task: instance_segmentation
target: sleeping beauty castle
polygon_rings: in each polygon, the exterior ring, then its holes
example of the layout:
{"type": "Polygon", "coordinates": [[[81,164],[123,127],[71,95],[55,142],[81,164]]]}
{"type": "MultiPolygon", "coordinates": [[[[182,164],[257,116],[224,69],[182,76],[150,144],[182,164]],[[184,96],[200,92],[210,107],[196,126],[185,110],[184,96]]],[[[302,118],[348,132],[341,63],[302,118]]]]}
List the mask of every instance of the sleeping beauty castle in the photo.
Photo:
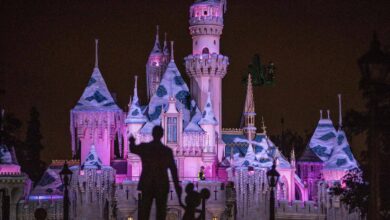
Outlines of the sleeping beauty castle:
{"type": "MultiPolygon", "coordinates": [[[[151,133],[154,126],[161,125],[164,129],[163,143],[173,150],[180,180],[184,189],[187,183],[195,183],[195,190],[208,189],[211,195],[206,202],[206,219],[269,219],[270,192],[266,174],[275,162],[280,177],[275,190],[275,210],[277,219],[360,219],[358,212],[350,212],[337,196],[329,193],[329,189],[345,175],[347,171],[358,167],[342,128],[340,95],[340,119],[336,130],[328,112],[321,112],[319,121],[303,155],[297,158],[292,150],[289,161],[268,137],[264,123],[258,128],[255,122],[256,115],[251,76],[248,76],[242,127],[227,129],[223,128],[222,110],[222,80],[228,72],[229,58],[220,53],[220,43],[224,22],[223,17],[227,9],[226,0],[195,0],[189,11],[189,31],[192,38],[192,52],[184,58],[186,73],[181,73],[176,64],[173,41],[169,45],[166,39],[161,44],[158,27],[153,47],[146,64],[146,79],[148,100],[140,101],[138,95],[137,75],[134,79],[134,89],[131,94],[127,112],[120,108],[105,83],[98,61],[98,41],[96,40],[95,65],[91,76],[80,98],[70,112],[71,147],[74,160],[67,161],[73,173],[69,190],[71,219],[137,219],[139,196],[137,187],[142,165],[139,157],[129,152],[127,139],[133,135],[138,143],[152,141],[151,133]],[[198,173],[203,166],[206,180],[199,180],[198,173]],[[187,74],[190,80],[189,85],[183,80],[183,74],[187,74]]],[[[1,145],[0,185],[2,200],[2,214],[8,212],[11,219],[33,219],[36,208],[46,209],[49,219],[62,219],[63,201],[63,187],[59,174],[65,161],[53,161],[34,188],[27,176],[21,172],[11,148],[1,145]]],[[[181,219],[184,212],[172,187],[168,199],[167,220],[181,219]]]]}

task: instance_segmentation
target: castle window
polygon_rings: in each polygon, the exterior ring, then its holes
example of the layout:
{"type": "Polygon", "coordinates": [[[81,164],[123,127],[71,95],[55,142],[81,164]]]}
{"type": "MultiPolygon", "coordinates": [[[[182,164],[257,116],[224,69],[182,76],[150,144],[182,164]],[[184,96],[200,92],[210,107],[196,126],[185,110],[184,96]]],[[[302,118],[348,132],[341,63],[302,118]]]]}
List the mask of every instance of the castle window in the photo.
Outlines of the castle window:
{"type": "Polygon", "coordinates": [[[216,45],[216,40],[214,40],[214,45],[216,45]]]}
{"type": "Polygon", "coordinates": [[[170,143],[176,143],[177,141],[177,118],[175,117],[168,117],[167,120],[167,142],[170,143]]]}
{"type": "Polygon", "coordinates": [[[209,54],[209,50],[206,46],[204,49],[203,47],[202,54],[209,54]]]}

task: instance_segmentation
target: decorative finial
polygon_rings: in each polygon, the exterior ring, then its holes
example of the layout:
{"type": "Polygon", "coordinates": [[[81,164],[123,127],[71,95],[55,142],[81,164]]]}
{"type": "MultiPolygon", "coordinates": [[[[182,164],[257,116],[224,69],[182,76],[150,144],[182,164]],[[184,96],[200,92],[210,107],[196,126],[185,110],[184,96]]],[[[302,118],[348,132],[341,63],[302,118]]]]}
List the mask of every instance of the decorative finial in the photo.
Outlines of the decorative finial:
{"type": "Polygon", "coordinates": [[[291,153],[291,161],[294,160],[295,162],[295,150],[293,145],[291,153]]]}
{"type": "Polygon", "coordinates": [[[323,110],[320,110],[320,119],[323,119],[323,110]]]}
{"type": "Polygon", "coordinates": [[[138,77],[136,74],[134,77],[135,82],[134,80],[134,95],[133,93],[134,99],[138,99],[137,85],[137,81],[138,77]]]}
{"type": "Polygon", "coordinates": [[[265,125],[264,118],[262,115],[262,129],[264,134],[266,135],[267,131],[266,133],[266,129],[267,127],[265,125]]]}
{"type": "Polygon", "coordinates": [[[339,129],[343,128],[342,127],[342,105],[341,94],[338,94],[339,109],[339,129]]]}
{"type": "Polygon", "coordinates": [[[156,41],[159,41],[159,25],[156,25],[156,41]]]}
{"type": "Polygon", "coordinates": [[[167,32],[165,32],[164,35],[164,47],[166,45],[167,39],[167,32]]]}
{"type": "Polygon", "coordinates": [[[95,68],[98,68],[98,44],[99,40],[97,39],[95,39],[95,68]]]}
{"type": "Polygon", "coordinates": [[[129,112],[131,107],[132,102],[132,98],[131,95],[129,100],[128,107],[129,112]]]}
{"type": "Polygon", "coordinates": [[[330,119],[330,110],[328,108],[327,113],[327,119],[330,119]]]}
{"type": "Polygon", "coordinates": [[[174,41],[171,41],[171,61],[174,61],[174,41]]]}

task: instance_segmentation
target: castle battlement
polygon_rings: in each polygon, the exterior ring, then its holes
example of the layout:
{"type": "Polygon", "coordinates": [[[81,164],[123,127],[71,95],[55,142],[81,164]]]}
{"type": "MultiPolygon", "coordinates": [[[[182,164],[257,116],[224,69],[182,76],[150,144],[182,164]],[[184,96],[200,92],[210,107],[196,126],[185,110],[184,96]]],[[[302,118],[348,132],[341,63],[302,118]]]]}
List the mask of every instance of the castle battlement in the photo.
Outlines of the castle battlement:
{"type": "Polygon", "coordinates": [[[203,76],[201,75],[212,76],[218,76],[222,78],[226,75],[227,69],[228,64],[229,66],[229,58],[226,56],[221,55],[214,53],[213,54],[191,55],[187,56],[185,59],[185,64],[187,73],[190,77],[203,76]]]}
{"type": "Polygon", "coordinates": [[[223,18],[219,16],[201,16],[197,17],[191,17],[189,20],[189,22],[191,26],[196,25],[218,25],[223,26],[223,18]]]}

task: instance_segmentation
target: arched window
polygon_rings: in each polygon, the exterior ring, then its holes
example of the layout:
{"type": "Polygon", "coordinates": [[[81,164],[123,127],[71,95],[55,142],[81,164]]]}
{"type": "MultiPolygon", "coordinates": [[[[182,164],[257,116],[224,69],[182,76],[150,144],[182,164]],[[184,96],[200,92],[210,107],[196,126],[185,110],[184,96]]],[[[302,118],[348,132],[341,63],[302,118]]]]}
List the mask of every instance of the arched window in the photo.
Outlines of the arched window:
{"type": "Polygon", "coordinates": [[[176,143],[177,141],[177,118],[175,117],[168,117],[167,120],[167,142],[170,143],[176,143]]]}
{"type": "Polygon", "coordinates": [[[202,54],[209,54],[209,50],[206,46],[204,49],[203,47],[202,54]]]}

